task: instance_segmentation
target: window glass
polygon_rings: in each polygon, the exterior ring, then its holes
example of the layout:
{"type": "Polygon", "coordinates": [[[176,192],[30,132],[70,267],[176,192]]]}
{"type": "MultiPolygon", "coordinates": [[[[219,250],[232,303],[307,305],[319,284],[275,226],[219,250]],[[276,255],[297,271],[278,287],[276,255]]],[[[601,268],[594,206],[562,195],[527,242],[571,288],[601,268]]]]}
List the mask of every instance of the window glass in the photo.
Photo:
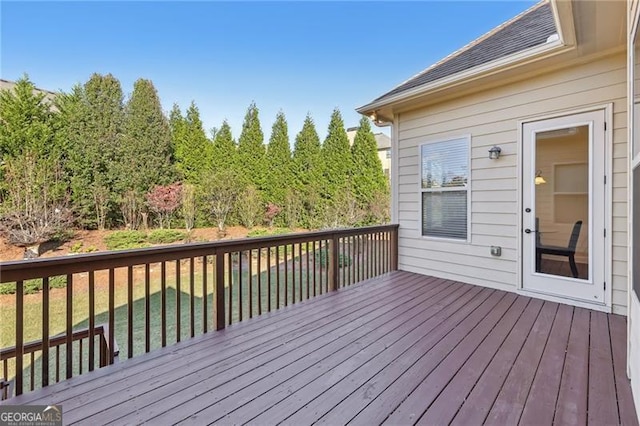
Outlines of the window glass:
{"type": "Polygon", "coordinates": [[[469,195],[468,191],[469,171],[469,137],[423,144],[420,149],[421,159],[422,235],[425,236],[466,240],[468,236],[468,211],[469,195]]]}
{"type": "Polygon", "coordinates": [[[422,146],[422,188],[426,189],[435,188],[458,187],[463,187],[467,185],[468,165],[468,139],[457,139],[455,140],[426,144],[422,146]]]}

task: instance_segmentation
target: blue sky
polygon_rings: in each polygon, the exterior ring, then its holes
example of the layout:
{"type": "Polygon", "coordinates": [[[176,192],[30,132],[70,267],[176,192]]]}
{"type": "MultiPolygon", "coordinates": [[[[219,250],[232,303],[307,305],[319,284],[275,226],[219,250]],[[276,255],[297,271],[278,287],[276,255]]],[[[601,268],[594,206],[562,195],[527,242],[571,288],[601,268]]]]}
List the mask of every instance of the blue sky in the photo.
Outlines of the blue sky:
{"type": "Polygon", "coordinates": [[[359,116],[354,110],[450,53],[531,6],[534,2],[516,1],[368,2],[360,1],[338,2],[19,2],[1,1],[0,77],[14,81],[24,73],[40,88],[68,91],[75,83],[84,83],[93,72],[114,74],[122,83],[125,94],[130,93],[135,80],[141,77],[153,80],[167,112],[175,101],[184,109],[193,100],[197,103],[207,130],[228,119],[237,139],[247,107],[253,100],[257,104],[266,141],[276,114],[280,109],[287,115],[292,142],[308,111],[314,117],[321,139],[325,135],[331,110],[340,108],[347,127],[358,124],[359,116]]]}

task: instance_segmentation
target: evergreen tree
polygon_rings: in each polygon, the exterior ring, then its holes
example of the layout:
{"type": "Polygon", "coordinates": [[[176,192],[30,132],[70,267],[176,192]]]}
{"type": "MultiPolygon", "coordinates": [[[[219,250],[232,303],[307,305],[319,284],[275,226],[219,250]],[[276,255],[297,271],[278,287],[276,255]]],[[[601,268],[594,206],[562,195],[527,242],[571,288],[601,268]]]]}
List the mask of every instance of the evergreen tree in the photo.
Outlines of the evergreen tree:
{"type": "MultiPolygon", "coordinates": [[[[57,115],[43,92],[37,90],[26,76],[19,80],[13,89],[0,91],[0,232],[10,243],[21,246],[36,246],[40,243],[45,242],[70,226],[72,218],[66,202],[68,183],[63,162],[64,156],[62,139],[56,137],[57,115]]],[[[35,256],[39,256],[39,247],[26,252],[35,256]]]]}
{"type": "Polygon", "coordinates": [[[287,189],[290,185],[292,180],[291,160],[291,152],[288,133],[288,127],[284,112],[279,112],[273,125],[271,135],[267,149],[266,158],[268,172],[265,182],[265,198],[267,202],[272,203],[280,207],[284,206],[287,189]]]}
{"type": "Polygon", "coordinates": [[[351,156],[349,142],[341,115],[340,111],[336,108],[332,114],[328,130],[328,134],[322,147],[323,181],[324,185],[322,189],[324,198],[330,202],[336,202],[336,196],[341,192],[347,190],[353,166],[351,156]]]}
{"type": "Polygon", "coordinates": [[[0,161],[8,157],[15,157],[27,149],[43,154],[50,149],[54,136],[52,121],[51,105],[47,100],[45,94],[37,90],[29,78],[25,76],[18,80],[13,90],[0,90],[0,161]]]}
{"type": "MultiPolygon", "coordinates": [[[[362,211],[372,212],[372,204],[376,203],[382,195],[388,197],[388,186],[377,151],[377,144],[373,133],[370,126],[369,119],[363,116],[360,121],[360,125],[356,134],[353,145],[351,149],[353,161],[353,191],[359,207],[362,211]]],[[[368,222],[373,220],[369,215],[368,222]]]]}
{"type": "Polygon", "coordinates": [[[127,104],[124,125],[124,137],[119,154],[119,189],[122,194],[128,190],[133,190],[141,199],[153,186],[171,184],[176,178],[173,168],[172,159],[171,131],[167,120],[163,112],[157,92],[151,81],[139,78],[134,84],[134,90],[127,104]]]}
{"type": "Polygon", "coordinates": [[[188,182],[195,183],[199,181],[203,173],[210,168],[212,156],[212,144],[206,136],[197,106],[192,102],[186,113],[186,117],[182,119],[175,104],[170,116],[170,120],[175,151],[176,166],[178,170],[188,182]]]}
{"type": "MultiPolygon", "coordinates": [[[[320,141],[313,121],[311,117],[307,114],[302,129],[296,136],[292,161],[293,186],[297,194],[289,193],[287,197],[289,204],[301,200],[302,208],[300,220],[302,225],[309,228],[314,227],[318,224],[317,217],[318,213],[319,189],[321,185],[322,175],[322,169],[321,162],[322,158],[320,141]]],[[[285,212],[290,211],[286,214],[290,216],[297,213],[297,208],[285,204],[285,212]]]]}
{"type": "Polygon", "coordinates": [[[238,145],[238,161],[243,175],[247,178],[248,182],[254,185],[259,191],[263,191],[265,178],[267,172],[266,168],[264,138],[260,125],[258,108],[253,102],[248,108],[244,119],[243,126],[238,145]]]}
{"type": "Polygon", "coordinates": [[[114,164],[118,161],[117,155],[122,138],[122,130],[124,118],[123,95],[120,83],[113,75],[93,74],[84,86],[81,94],[82,101],[73,122],[68,123],[69,127],[75,130],[70,141],[70,150],[69,167],[72,173],[71,184],[74,209],[85,225],[103,228],[116,216],[117,206],[113,191],[117,178],[117,169],[114,164]]]}
{"type": "Polygon", "coordinates": [[[232,135],[231,129],[227,121],[225,120],[220,128],[215,133],[212,149],[212,165],[214,170],[235,170],[237,167],[237,147],[232,135]]]}

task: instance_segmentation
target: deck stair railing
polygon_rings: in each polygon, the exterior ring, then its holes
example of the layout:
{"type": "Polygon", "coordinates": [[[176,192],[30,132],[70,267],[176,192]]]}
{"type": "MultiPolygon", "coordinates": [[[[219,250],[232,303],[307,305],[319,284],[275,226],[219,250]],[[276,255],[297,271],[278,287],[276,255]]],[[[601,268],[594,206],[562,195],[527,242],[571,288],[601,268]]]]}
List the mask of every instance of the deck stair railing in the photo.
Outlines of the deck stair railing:
{"type": "MultiPolygon", "coordinates": [[[[61,334],[50,338],[46,348],[43,340],[37,340],[24,344],[22,352],[24,356],[30,356],[30,362],[28,368],[28,389],[36,389],[36,377],[40,382],[40,386],[46,386],[51,382],[59,382],[65,373],[61,365],[61,355],[66,349],[66,345],[75,345],[77,354],[76,374],[81,374],[86,371],[93,371],[95,363],[93,358],[97,358],[97,367],[103,367],[108,365],[108,360],[113,358],[116,362],[120,353],[115,339],[112,347],[109,346],[109,327],[104,323],[93,328],[93,332],[88,328],[72,332],[69,344],[66,334],[61,334]],[[36,373],[36,355],[40,355],[40,360],[49,359],[52,365],[44,366],[41,376],[36,373]],[[86,353],[89,339],[97,339],[97,353],[86,353]],[[91,362],[86,361],[91,358],[91,362]]],[[[8,364],[10,360],[15,360],[19,351],[14,346],[0,350],[0,362],[2,362],[2,376],[0,376],[0,400],[5,400],[13,395],[14,381],[5,379],[9,374],[8,364]]]]}
{"type": "Polygon", "coordinates": [[[11,346],[2,350],[3,374],[0,378],[0,392],[8,393],[8,383],[14,388],[11,394],[18,395],[49,384],[50,364],[61,363],[55,371],[68,378],[114,362],[117,356],[128,358],[246,320],[397,269],[397,225],[373,226],[169,246],[0,263],[0,283],[13,283],[15,294],[0,296],[9,308],[0,310],[0,324],[16,324],[9,343],[2,339],[0,346],[11,346]],[[36,294],[25,294],[26,285],[36,280],[42,289],[36,294]],[[52,279],[63,283],[63,288],[51,288],[52,279]],[[104,344],[95,341],[97,334],[103,337],[104,344]],[[64,340],[64,350],[54,344],[64,340]],[[95,361],[95,354],[101,354],[105,358],[95,361]]]}

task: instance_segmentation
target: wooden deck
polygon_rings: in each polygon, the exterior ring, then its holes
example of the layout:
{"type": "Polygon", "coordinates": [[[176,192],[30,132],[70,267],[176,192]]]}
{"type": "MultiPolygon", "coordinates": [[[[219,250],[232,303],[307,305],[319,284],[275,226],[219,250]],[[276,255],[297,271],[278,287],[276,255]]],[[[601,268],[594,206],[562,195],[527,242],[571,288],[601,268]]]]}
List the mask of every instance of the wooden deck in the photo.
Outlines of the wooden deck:
{"type": "Polygon", "coordinates": [[[154,424],[243,424],[364,424],[536,424],[638,425],[626,373],[626,323],[625,318],[440,279],[403,272],[394,272],[263,316],[110,366],[7,401],[11,404],[62,404],[65,424],[135,424],[148,421],[154,424]]]}

